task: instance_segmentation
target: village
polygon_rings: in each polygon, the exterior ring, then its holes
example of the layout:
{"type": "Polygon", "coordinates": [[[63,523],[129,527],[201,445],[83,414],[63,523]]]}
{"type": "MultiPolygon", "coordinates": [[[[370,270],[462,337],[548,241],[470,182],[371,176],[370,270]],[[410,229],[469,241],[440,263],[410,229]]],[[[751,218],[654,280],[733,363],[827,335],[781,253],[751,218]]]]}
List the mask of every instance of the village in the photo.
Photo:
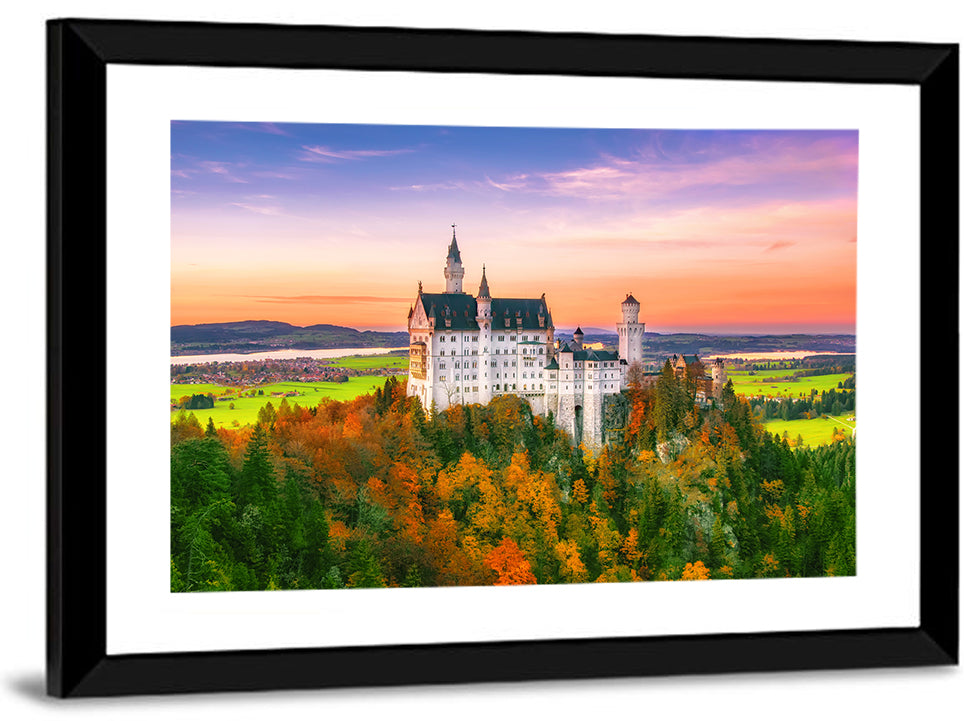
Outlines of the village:
{"type": "Polygon", "coordinates": [[[358,363],[356,359],[319,359],[303,357],[292,359],[273,359],[232,362],[195,363],[171,366],[171,384],[211,384],[228,387],[256,387],[279,382],[328,383],[346,383],[351,377],[372,376],[405,375],[408,368],[401,366],[372,367],[358,363]]]}

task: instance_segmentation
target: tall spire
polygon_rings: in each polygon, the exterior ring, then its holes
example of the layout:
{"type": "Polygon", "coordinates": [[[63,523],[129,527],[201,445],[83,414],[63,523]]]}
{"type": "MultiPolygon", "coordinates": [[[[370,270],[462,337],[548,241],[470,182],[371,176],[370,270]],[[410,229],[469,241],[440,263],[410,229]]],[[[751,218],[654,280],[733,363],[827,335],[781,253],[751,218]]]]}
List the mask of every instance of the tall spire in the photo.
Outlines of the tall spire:
{"type": "Polygon", "coordinates": [[[491,300],[491,296],[485,272],[485,265],[483,265],[483,273],[478,295],[478,299],[486,299],[491,300]]]}
{"type": "Polygon", "coordinates": [[[457,245],[456,235],[455,231],[456,225],[452,223],[453,232],[452,239],[448,251],[448,258],[453,260],[453,261],[461,263],[460,251],[457,245]]]}
{"type": "Polygon", "coordinates": [[[446,282],[446,293],[462,293],[462,279],[464,275],[461,258],[455,235],[455,225],[453,224],[453,233],[452,240],[449,247],[444,270],[444,275],[446,282]]]}

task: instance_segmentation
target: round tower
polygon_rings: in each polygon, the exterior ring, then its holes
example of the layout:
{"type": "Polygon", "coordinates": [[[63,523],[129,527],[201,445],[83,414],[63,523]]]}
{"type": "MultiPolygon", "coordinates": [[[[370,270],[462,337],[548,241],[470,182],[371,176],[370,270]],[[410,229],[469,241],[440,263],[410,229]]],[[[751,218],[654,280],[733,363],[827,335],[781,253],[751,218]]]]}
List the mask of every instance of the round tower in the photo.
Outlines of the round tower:
{"type": "Polygon", "coordinates": [[[575,350],[583,350],[583,346],[584,334],[581,327],[577,327],[577,328],[573,335],[573,345],[575,346],[575,350]]]}
{"type": "Polygon", "coordinates": [[[630,293],[622,303],[621,305],[623,320],[624,323],[638,323],[640,304],[630,293]]]}
{"type": "Polygon", "coordinates": [[[617,324],[617,331],[619,339],[619,356],[621,360],[625,360],[625,366],[621,365],[623,372],[623,383],[625,387],[626,377],[626,371],[635,363],[641,364],[643,357],[643,340],[645,329],[645,324],[639,322],[640,303],[629,293],[621,305],[623,321],[617,324]]]}

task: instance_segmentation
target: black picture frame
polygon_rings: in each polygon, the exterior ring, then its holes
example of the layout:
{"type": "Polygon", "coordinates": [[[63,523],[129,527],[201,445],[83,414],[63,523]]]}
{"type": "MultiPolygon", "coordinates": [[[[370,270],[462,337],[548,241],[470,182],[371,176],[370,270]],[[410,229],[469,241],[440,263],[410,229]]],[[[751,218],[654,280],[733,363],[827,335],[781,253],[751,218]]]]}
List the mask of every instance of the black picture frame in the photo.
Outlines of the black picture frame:
{"type": "Polygon", "coordinates": [[[48,565],[47,692],[60,697],[577,678],[783,670],[862,668],[955,664],[958,658],[958,473],[952,459],[957,457],[959,420],[943,400],[957,397],[958,380],[954,372],[942,374],[941,393],[921,393],[920,417],[941,416],[921,457],[920,626],[905,628],[393,646],[113,655],[106,654],[106,409],[88,400],[106,393],[106,113],[108,64],[171,65],[614,76],[912,85],[920,91],[921,339],[941,338],[941,365],[956,369],[958,316],[959,46],[936,44],[603,35],[589,34],[59,19],[48,22],[48,510],[48,565]]]}

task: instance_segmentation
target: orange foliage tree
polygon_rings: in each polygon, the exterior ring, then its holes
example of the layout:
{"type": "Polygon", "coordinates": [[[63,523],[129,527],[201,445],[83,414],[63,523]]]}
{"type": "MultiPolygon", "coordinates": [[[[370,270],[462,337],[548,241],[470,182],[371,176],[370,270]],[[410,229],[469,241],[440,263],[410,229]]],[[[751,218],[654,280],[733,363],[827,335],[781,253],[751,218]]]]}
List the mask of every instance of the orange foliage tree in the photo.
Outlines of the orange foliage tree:
{"type": "Polygon", "coordinates": [[[486,566],[496,572],[498,577],[494,585],[516,585],[535,584],[537,580],[531,569],[530,565],[515,542],[505,536],[500,544],[487,555],[484,560],[486,566]]]}

